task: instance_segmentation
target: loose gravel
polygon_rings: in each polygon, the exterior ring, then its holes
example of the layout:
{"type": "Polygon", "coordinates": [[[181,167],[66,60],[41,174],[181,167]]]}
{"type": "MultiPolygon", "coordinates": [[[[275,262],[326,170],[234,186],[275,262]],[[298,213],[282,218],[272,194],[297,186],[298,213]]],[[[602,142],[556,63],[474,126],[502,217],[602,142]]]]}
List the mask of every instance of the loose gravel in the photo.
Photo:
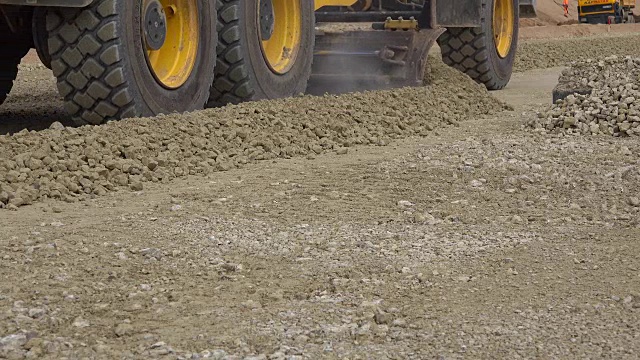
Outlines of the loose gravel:
{"type": "Polygon", "coordinates": [[[540,112],[538,118],[529,122],[529,126],[539,131],[572,134],[594,135],[603,134],[617,136],[635,136],[640,135],[640,67],[640,58],[611,56],[601,60],[590,60],[575,62],[560,75],[558,88],[567,93],[575,90],[575,94],[568,95],[565,99],[559,100],[546,111],[540,112]]]}
{"type": "Polygon", "coordinates": [[[141,192],[147,182],[165,182],[177,177],[223,171],[261,160],[299,156],[313,156],[329,151],[340,153],[355,145],[386,145],[393,139],[416,135],[427,136],[437,128],[455,125],[472,117],[501,110],[505,106],[489,95],[487,91],[467,77],[447,67],[438,60],[432,59],[434,64],[429,86],[340,96],[305,97],[266,102],[256,102],[182,115],[166,115],[151,119],[133,119],[95,127],[66,128],[55,122],[50,129],[39,132],[22,131],[10,136],[0,136],[0,207],[15,209],[43,198],[53,198],[71,202],[123,188],[141,192]]]}
{"type": "MultiPolygon", "coordinates": [[[[341,97],[301,98],[239,106],[186,115],[132,120],[97,128],[65,128],[64,122],[40,133],[25,132],[0,139],[0,164],[23,159],[16,183],[2,180],[5,188],[28,186],[37,174],[40,184],[57,184],[60,177],[74,178],[102,165],[110,178],[86,179],[81,192],[68,192],[67,200],[95,197],[80,204],[40,199],[17,212],[5,211],[0,216],[0,359],[272,359],[579,358],[638,359],[640,319],[640,244],[637,240],[640,227],[640,144],[632,138],[544,135],[520,129],[520,113],[504,112],[486,117],[473,115],[500,110],[503,106],[461,78],[435,66],[431,88],[381,92],[341,97]],[[251,162],[250,151],[260,147],[268,160],[230,172],[214,172],[251,162]],[[83,187],[105,180],[115,186],[103,197],[83,187]],[[60,174],[45,168],[46,156],[60,164],[60,174]],[[418,134],[420,123],[428,136],[401,138],[418,134]],[[30,155],[47,145],[45,157],[30,155]],[[168,177],[145,179],[161,170],[168,177]],[[272,141],[272,151],[256,141],[272,141]],[[215,162],[201,161],[215,151],[215,162]],[[360,143],[391,146],[352,146],[360,143]],[[184,176],[211,172],[211,176],[184,176]]],[[[10,100],[10,106],[42,98],[49,85],[19,83],[24,98],[10,100]]],[[[527,107],[547,101],[548,94],[538,90],[525,94],[527,107]]]]}
{"type": "Polygon", "coordinates": [[[329,153],[310,161],[298,158],[268,162],[208,177],[177,178],[170,184],[151,184],[143,194],[114,193],[78,204],[40,203],[0,216],[2,265],[0,271],[0,358],[202,359],[436,358],[526,358],[532,354],[544,358],[634,358],[640,349],[637,337],[640,303],[638,243],[640,174],[636,154],[640,145],[630,139],[608,137],[597,142],[585,137],[552,137],[519,130],[512,114],[502,113],[495,117],[468,120],[435,136],[394,141],[394,146],[351,148],[347,157],[329,153]]]}
{"type": "MultiPolygon", "coordinates": [[[[536,40],[521,42],[520,43],[514,66],[515,71],[522,71],[571,65],[571,62],[616,55],[619,56],[637,56],[640,52],[640,35],[617,34],[615,35],[602,35],[572,39],[550,40],[536,40]]],[[[558,27],[558,31],[562,31],[562,27],[558,27]]]]}

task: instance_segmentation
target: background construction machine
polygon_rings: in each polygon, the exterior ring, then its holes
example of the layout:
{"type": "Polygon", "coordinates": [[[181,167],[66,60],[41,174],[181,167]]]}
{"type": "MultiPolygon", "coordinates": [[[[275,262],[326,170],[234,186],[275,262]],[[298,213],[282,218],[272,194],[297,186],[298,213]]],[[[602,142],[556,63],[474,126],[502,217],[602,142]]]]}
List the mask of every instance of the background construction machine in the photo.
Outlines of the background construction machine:
{"type": "Polygon", "coordinates": [[[634,12],[636,4],[636,0],[578,0],[578,14],[580,23],[597,24],[635,23],[635,17],[634,12]]]}
{"type": "Polygon", "coordinates": [[[12,86],[21,58],[34,47],[43,63],[53,71],[66,110],[77,124],[100,124],[110,120],[196,110],[206,107],[253,100],[287,97],[304,92],[343,91],[421,84],[428,52],[437,39],[446,63],[459,69],[490,89],[502,89],[509,81],[517,45],[519,16],[535,16],[535,0],[138,0],[0,0],[0,102],[4,101],[12,86]],[[336,31],[316,31],[316,23],[352,23],[373,23],[367,29],[336,31]]]}

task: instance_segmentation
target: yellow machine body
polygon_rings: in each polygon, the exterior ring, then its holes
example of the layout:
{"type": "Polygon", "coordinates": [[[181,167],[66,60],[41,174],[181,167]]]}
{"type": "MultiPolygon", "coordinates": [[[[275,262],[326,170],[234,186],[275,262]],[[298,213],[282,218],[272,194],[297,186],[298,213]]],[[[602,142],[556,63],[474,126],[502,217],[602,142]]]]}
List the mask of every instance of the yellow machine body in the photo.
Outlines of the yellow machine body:
{"type": "Polygon", "coordinates": [[[594,15],[599,15],[606,14],[615,15],[616,7],[620,5],[619,0],[579,0],[578,3],[579,15],[583,17],[594,15]]]}
{"type": "Polygon", "coordinates": [[[626,23],[631,23],[635,22],[634,10],[636,6],[636,0],[578,0],[578,15],[580,23],[599,24],[626,23]]]}

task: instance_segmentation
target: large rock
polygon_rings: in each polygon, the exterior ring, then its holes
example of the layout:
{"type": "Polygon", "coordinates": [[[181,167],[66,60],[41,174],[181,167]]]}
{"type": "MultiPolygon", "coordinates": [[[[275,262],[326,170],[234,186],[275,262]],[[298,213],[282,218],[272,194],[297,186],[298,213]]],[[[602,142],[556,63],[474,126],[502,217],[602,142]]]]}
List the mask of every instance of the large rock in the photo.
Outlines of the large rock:
{"type": "Polygon", "coordinates": [[[561,100],[563,100],[570,95],[590,95],[593,89],[589,87],[575,82],[568,81],[564,82],[559,82],[553,90],[552,95],[554,104],[561,100]]]}

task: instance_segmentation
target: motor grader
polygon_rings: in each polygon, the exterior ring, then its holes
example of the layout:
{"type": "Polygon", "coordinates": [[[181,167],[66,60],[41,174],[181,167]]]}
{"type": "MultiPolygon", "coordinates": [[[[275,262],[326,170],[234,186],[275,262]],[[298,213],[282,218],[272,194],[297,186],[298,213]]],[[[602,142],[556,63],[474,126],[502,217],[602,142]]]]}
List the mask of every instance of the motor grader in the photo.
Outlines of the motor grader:
{"type": "Polygon", "coordinates": [[[438,41],[444,61],[491,89],[502,89],[509,81],[517,45],[519,16],[535,17],[535,0],[0,0],[0,102],[4,101],[16,77],[20,61],[31,49],[35,49],[43,64],[52,70],[66,111],[77,124],[100,124],[111,120],[197,110],[207,107],[255,100],[287,97],[306,92],[314,93],[335,92],[417,85],[421,83],[428,51],[438,41]],[[328,23],[353,23],[368,24],[366,28],[326,31],[320,26],[328,23]]]}

